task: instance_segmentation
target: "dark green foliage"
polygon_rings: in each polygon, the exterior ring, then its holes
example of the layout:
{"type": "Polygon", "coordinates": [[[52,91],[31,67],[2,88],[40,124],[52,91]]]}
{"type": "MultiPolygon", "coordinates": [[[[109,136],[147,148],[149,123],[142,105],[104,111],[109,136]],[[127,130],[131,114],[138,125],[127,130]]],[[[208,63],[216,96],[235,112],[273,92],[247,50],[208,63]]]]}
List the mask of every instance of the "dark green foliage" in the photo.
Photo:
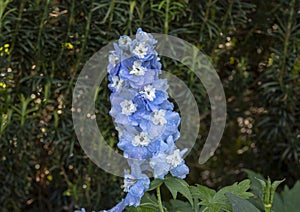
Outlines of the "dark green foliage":
{"type": "Polygon", "coordinates": [[[221,189],[217,192],[214,190],[207,187],[201,185],[193,186],[191,187],[191,191],[193,195],[194,199],[198,199],[202,210],[206,210],[218,212],[219,211],[232,211],[232,207],[233,203],[232,203],[230,198],[227,195],[228,193],[235,196],[230,196],[233,198],[232,201],[235,201],[235,197],[244,199],[248,199],[249,197],[253,196],[253,194],[247,191],[250,187],[250,180],[245,180],[239,183],[234,183],[233,185],[227,186],[221,189]]]}
{"type": "MultiPolygon", "coordinates": [[[[192,173],[188,177],[189,182],[205,184],[214,187],[230,184],[244,177],[240,169],[244,167],[253,169],[272,179],[284,179],[290,186],[300,179],[300,140],[299,136],[300,104],[300,56],[300,8],[299,1],[221,0],[198,1],[194,0],[147,0],[143,1],[103,0],[79,0],[0,0],[0,188],[0,207],[2,211],[69,211],[81,207],[97,210],[111,207],[122,198],[121,185],[122,179],[106,173],[93,164],[81,149],[73,130],[71,111],[72,90],[77,77],[85,62],[104,45],[124,34],[133,35],[138,27],[142,27],[146,32],[167,33],[179,37],[194,44],[211,57],[213,63],[219,74],[226,93],[228,114],[226,130],[221,145],[209,162],[201,166],[197,163],[200,152],[210,126],[210,110],[209,101],[205,90],[198,79],[184,67],[169,59],[162,58],[163,68],[184,80],[194,94],[199,107],[201,126],[199,139],[187,161],[192,173]]],[[[110,107],[107,80],[101,84],[96,104],[98,125],[105,138],[112,147],[116,147],[117,135],[108,113],[110,107]]],[[[170,207],[185,207],[180,202],[173,201],[170,207]]]]}
{"type": "MultiPolygon", "coordinates": [[[[184,212],[193,211],[197,212],[202,211],[217,212],[224,211],[229,212],[233,211],[235,212],[260,211],[253,205],[247,200],[254,195],[248,191],[250,187],[250,180],[245,180],[239,183],[234,183],[233,185],[227,186],[217,191],[202,185],[193,186],[189,186],[186,182],[180,179],[172,177],[169,174],[164,180],[160,180],[172,194],[174,199],[167,202],[163,201],[162,208],[166,211],[173,212],[171,211],[180,211],[184,212]],[[186,199],[188,199],[188,201],[177,200],[177,193],[180,193],[186,199]]],[[[149,193],[146,193],[141,202],[140,206],[136,207],[128,207],[126,211],[131,211],[135,212],[142,211],[163,211],[159,210],[157,198],[153,195],[149,195],[149,193]]],[[[159,189],[162,184],[153,183],[152,187],[155,187],[159,189]]],[[[160,193],[161,192],[157,193],[157,197],[160,197],[160,193]]],[[[153,189],[149,189],[148,192],[152,190],[153,189]]]]}
{"type": "Polygon", "coordinates": [[[241,198],[235,195],[230,193],[226,193],[226,196],[229,200],[232,205],[232,212],[260,212],[260,210],[259,210],[248,201],[241,198]]]}
{"type": "Polygon", "coordinates": [[[299,210],[300,205],[299,201],[300,189],[300,184],[298,181],[294,186],[294,187],[290,189],[286,186],[283,191],[279,194],[276,193],[275,196],[274,200],[274,204],[272,208],[275,212],[280,211],[286,211],[295,212],[299,210]]]}

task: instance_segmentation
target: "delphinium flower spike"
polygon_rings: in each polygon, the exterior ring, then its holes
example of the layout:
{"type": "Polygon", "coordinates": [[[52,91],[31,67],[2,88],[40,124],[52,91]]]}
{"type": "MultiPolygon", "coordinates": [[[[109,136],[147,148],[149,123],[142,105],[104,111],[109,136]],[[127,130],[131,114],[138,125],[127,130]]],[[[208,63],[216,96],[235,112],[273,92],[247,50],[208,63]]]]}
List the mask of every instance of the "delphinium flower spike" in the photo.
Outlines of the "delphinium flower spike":
{"type": "Polygon", "coordinates": [[[151,34],[138,29],[134,40],[127,36],[121,36],[119,40],[114,44],[114,48],[109,55],[109,64],[107,68],[109,83],[109,87],[112,92],[110,96],[111,106],[110,114],[112,117],[119,137],[118,148],[123,151],[123,155],[128,161],[131,170],[125,170],[124,187],[124,191],[128,193],[121,202],[108,211],[113,212],[121,212],[128,206],[133,206],[137,207],[140,203],[142,197],[149,187],[150,181],[149,176],[145,173],[151,173],[156,178],[163,179],[169,172],[172,176],[184,179],[189,172],[189,168],[186,166],[182,157],[186,150],[180,151],[175,145],[175,141],[179,138],[180,134],[178,128],[180,121],[180,117],[178,113],[173,111],[174,105],[168,99],[168,80],[159,78],[162,72],[160,60],[158,54],[155,50],[156,41],[151,34]]]}

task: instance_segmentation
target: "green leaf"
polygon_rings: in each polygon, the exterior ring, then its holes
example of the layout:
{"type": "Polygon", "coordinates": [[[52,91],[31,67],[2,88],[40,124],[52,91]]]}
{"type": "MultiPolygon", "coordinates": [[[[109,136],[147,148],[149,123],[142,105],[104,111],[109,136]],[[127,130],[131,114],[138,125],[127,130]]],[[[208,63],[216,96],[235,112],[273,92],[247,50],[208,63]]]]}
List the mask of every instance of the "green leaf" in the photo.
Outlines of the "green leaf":
{"type": "Polygon", "coordinates": [[[161,185],[162,185],[163,181],[164,180],[158,179],[154,179],[150,184],[148,191],[154,190],[155,189],[161,185]]]}
{"type": "Polygon", "coordinates": [[[137,207],[128,207],[127,206],[126,211],[133,212],[157,212],[158,210],[157,200],[155,196],[156,195],[150,195],[149,193],[145,193],[145,194],[142,198],[140,205],[137,207]]]}
{"type": "Polygon", "coordinates": [[[253,194],[247,191],[250,187],[250,180],[245,180],[239,183],[235,183],[231,186],[227,186],[216,192],[213,190],[204,186],[198,185],[196,186],[198,187],[192,187],[191,189],[192,193],[195,198],[199,198],[201,200],[199,204],[203,206],[202,208],[203,210],[207,209],[211,212],[223,210],[224,211],[231,211],[232,209],[231,203],[230,203],[228,199],[225,195],[225,193],[230,193],[235,195],[239,197],[239,198],[246,199],[252,196],[253,196],[253,194]]]}
{"type": "Polygon", "coordinates": [[[172,195],[175,200],[178,192],[182,194],[183,196],[187,198],[191,205],[193,206],[193,201],[191,192],[190,192],[188,183],[181,179],[169,176],[168,175],[164,181],[164,182],[167,188],[168,188],[172,195]]]}
{"type": "Polygon", "coordinates": [[[192,194],[194,198],[199,198],[200,200],[204,200],[208,201],[213,198],[213,197],[216,193],[216,191],[205,186],[199,185],[198,184],[196,188],[195,186],[190,186],[190,189],[192,194]]]}
{"type": "Polygon", "coordinates": [[[208,209],[209,209],[210,212],[217,212],[222,209],[228,211],[229,211],[231,207],[228,201],[224,195],[223,194],[217,195],[216,196],[216,191],[205,186],[199,185],[196,186],[198,187],[193,186],[190,188],[193,196],[195,198],[197,198],[201,200],[199,204],[203,206],[201,208],[202,210],[201,211],[208,209]]]}
{"type": "Polygon", "coordinates": [[[263,192],[262,191],[262,186],[260,182],[258,181],[260,180],[264,180],[265,182],[265,179],[261,174],[253,172],[253,171],[247,169],[243,169],[243,171],[247,173],[249,180],[250,178],[251,183],[250,188],[255,195],[259,198],[261,199],[262,197],[263,192]]]}
{"type": "Polygon", "coordinates": [[[300,195],[300,181],[298,181],[291,190],[286,185],[284,189],[280,194],[276,193],[274,197],[274,200],[272,208],[275,212],[284,212],[286,211],[291,212],[295,212],[299,211],[300,205],[299,197],[300,195]]]}
{"type": "Polygon", "coordinates": [[[280,184],[284,181],[286,180],[285,179],[278,181],[274,181],[271,186],[273,191],[277,191],[276,190],[279,185],[280,184]]]}
{"type": "Polygon", "coordinates": [[[194,211],[190,204],[187,202],[186,202],[179,200],[173,200],[171,199],[168,207],[167,208],[169,212],[192,212],[194,211]]]}
{"type": "Polygon", "coordinates": [[[229,186],[227,186],[221,189],[218,193],[223,194],[229,192],[238,196],[242,198],[246,199],[253,196],[253,194],[247,191],[250,187],[250,180],[248,179],[245,180],[239,183],[234,183],[233,185],[229,186]]]}
{"type": "Polygon", "coordinates": [[[232,212],[261,212],[257,208],[248,201],[239,197],[239,196],[229,193],[225,193],[226,196],[230,202],[232,207],[232,212]]]}

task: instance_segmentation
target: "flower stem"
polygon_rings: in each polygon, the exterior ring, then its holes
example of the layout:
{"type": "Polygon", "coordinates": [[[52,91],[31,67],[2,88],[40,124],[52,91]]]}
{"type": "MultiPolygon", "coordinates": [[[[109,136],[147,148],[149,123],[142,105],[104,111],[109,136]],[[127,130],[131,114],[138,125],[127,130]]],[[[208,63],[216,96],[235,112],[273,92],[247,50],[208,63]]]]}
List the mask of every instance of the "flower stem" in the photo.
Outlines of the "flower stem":
{"type": "Polygon", "coordinates": [[[271,212],[271,206],[273,205],[270,204],[266,205],[265,203],[265,212],[271,212]]]}
{"type": "Polygon", "coordinates": [[[164,212],[164,211],[161,198],[160,186],[159,185],[156,189],[157,193],[158,203],[160,212],[164,212]]]}

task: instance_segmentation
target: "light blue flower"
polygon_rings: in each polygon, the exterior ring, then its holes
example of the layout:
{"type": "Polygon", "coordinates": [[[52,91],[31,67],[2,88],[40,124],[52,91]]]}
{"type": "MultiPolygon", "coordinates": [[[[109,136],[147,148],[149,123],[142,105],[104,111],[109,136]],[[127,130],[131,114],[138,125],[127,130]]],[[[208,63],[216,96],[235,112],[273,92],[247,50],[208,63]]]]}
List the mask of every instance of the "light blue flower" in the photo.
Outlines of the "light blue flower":
{"type": "MultiPolygon", "coordinates": [[[[188,167],[184,164],[184,160],[182,158],[186,150],[180,151],[179,149],[175,149],[172,153],[168,154],[161,152],[154,156],[150,159],[150,166],[153,168],[154,172],[154,178],[164,179],[165,175],[167,175],[169,171],[172,175],[172,176],[184,179],[189,172],[189,171],[188,167]]],[[[175,148],[172,145],[171,148],[175,148]]]]}
{"type": "Polygon", "coordinates": [[[160,145],[160,140],[156,139],[154,139],[147,133],[145,131],[141,132],[136,131],[134,135],[130,132],[124,133],[123,131],[123,134],[119,140],[118,146],[124,153],[124,157],[128,158],[141,159],[147,159],[151,158],[154,154],[158,152],[160,145]]]}
{"type": "Polygon", "coordinates": [[[168,99],[168,80],[158,78],[162,72],[160,60],[154,46],[157,42],[151,34],[142,31],[142,29],[137,29],[136,38],[132,40],[127,36],[121,36],[118,42],[114,43],[114,50],[109,52],[109,63],[107,67],[109,84],[108,87],[112,92],[110,97],[111,109],[109,113],[112,117],[118,133],[119,141],[117,145],[123,152],[124,157],[127,158],[130,170],[125,172],[124,176],[124,191],[127,193],[124,199],[114,207],[107,211],[114,212],[120,212],[125,210],[126,206],[133,206],[137,207],[140,203],[142,197],[149,187],[150,179],[145,173],[153,172],[154,178],[163,179],[170,172],[172,176],[184,179],[189,172],[189,168],[185,164],[183,157],[186,150],[180,151],[175,144],[180,135],[178,128],[180,121],[180,117],[178,113],[173,111],[174,105],[168,99]]]}
{"type": "Polygon", "coordinates": [[[126,36],[121,36],[118,41],[118,45],[122,50],[126,50],[125,51],[130,49],[131,43],[132,41],[130,37],[126,36]]]}
{"type": "Polygon", "coordinates": [[[131,59],[128,59],[121,65],[119,73],[119,77],[125,81],[127,81],[131,87],[137,89],[147,84],[153,83],[156,78],[156,72],[148,68],[144,63],[144,62],[138,60],[134,60],[130,58],[131,59]]]}
{"type": "Polygon", "coordinates": [[[154,46],[157,42],[152,35],[152,34],[144,32],[140,27],[137,31],[136,36],[136,40],[139,42],[144,42],[152,46],[154,46]]]}

